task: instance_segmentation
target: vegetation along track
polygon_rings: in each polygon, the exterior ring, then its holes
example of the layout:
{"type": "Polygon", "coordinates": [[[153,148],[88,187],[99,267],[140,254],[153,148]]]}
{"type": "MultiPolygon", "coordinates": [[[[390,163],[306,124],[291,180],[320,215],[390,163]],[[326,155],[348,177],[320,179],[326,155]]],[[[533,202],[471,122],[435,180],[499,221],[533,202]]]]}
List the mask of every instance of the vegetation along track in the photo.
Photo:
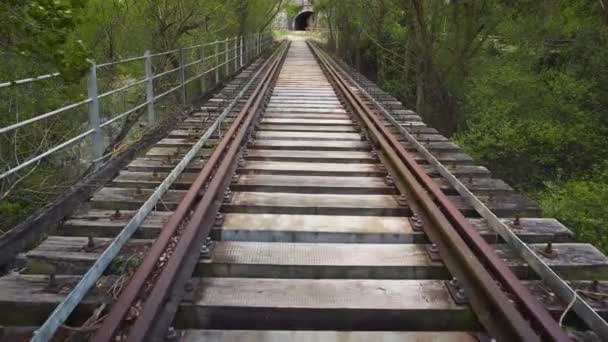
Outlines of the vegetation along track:
{"type": "MultiPolygon", "coordinates": [[[[84,324],[80,329],[61,327],[61,337],[113,340],[306,341],[447,340],[475,341],[494,337],[500,340],[568,340],[566,333],[583,335],[590,324],[603,339],[598,317],[587,316],[579,301],[573,305],[581,319],[572,314],[564,321],[575,330],[561,329],[559,319],[569,303],[552,286],[550,275],[536,274],[540,266],[508,240],[482,210],[445,173],[446,168],[462,183],[547,265],[581,294],[597,315],[606,316],[605,296],[608,259],[590,245],[573,243],[569,231],[553,219],[536,218],[538,207],[492,176],[434,130],[425,126],[415,113],[401,109],[400,104],[374,90],[368,92],[355,83],[340,65],[315,46],[298,41],[282,44],[272,57],[245,71],[251,81],[229,116],[230,127],[213,148],[201,150],[204,161],[192,160],[105,273],[72,314],[69,325],[84,324]],[[422,144],[433,156],[430,160],[416,144],[422,144]],[[383,115],[384,109],[393,114],[392,119],[383,115]]],[[[28,333],[41,324],[109,243],[185,153],[200,140],[202,120],[195,115],[121,173],[63,224],[58,236],[51,236],[22,256],[30,273],[53,273],[49,275],[12,274],[0,278],[0,321],[6,338],[28,333]]]]}

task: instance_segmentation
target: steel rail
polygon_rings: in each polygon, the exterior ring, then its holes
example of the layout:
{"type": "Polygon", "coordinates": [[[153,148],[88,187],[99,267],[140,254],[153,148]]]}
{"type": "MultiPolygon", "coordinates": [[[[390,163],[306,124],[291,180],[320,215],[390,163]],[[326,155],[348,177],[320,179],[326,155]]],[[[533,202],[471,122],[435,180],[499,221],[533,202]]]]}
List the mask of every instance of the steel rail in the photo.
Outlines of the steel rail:
{"type": "MultiPolygon", "coordinates": [[[[121,293],[102,325],[96,332],[92,341],[110,341],[120,328],[125,315],[139,294],[143,285],[154,268],[158,259],[165,249],[170,239],[188,216],[192,207],[200,198],[200,193],[208,179],[212,174],[215,166],[219,161],[222,154],[227,147],[227,140],[233,136],[244,116],[253,103],[254,96],[260,89],[261,84],[254,89],[254,93],[249,98],[231,125],[222,142],[218,145],[193,183],[191,187],[178,206],[169,220],[164,226],[162,232],[148,251],[144,260],[135,273],[126,287],[121,293]]],[[[256,72],[241,93],[244,94],[258,77],[271,63],[274,56],[268,59],[256,72]]],[[[185,242],[183,235],[179,242],[185,242]]]]}
{"type": "Polygon", "coordinates": [[[256,100],[245,112],[242,118],[244,122],[231,126],[239,129],[235,135],[227,133],[221,143],[229,144],[229,149],[224,153],[218,152],[217,156],[222,156],[219,165],[209,165],[210,176],[205,187],[198,190],[203,192],[202,197],[196,206],[172,255],[142,307],[142,313],[134,323],[127,337],[127,341],[138,341],[161,340],[176,311],[183,296],[185,284],[190,278],[200,256],[200,247],[209,235],[221,206],[222,196],[232,180],[229,176],[236,170],[237,162],[244,139],[248,136],[251,131],[253,124],[257,119],[264,95],[270,87],[271,81],[277,74],[286,49],[283,49],[273,62],[260,84],[261,88],[256,95],[249,98],[256,100]],[[166,302],[165,298],[170,298],[170,303],[166,302]]]}
{"type": "Polygon", "coordinates": [[[608,324],[578,293],[535,253],[533,249],[520,239],[505,222],[498,217],[453,174],[426,148],[401,125],[395,119],[381,104],[352,78],[348,73],[344,73],[349,79],[367,99],[371,101],[377,109],[381,111],[385,118],[391,122],[408,141],[413,144],[416,148],[432,166],[436,168],[440,175],[447,179],[450,184],[479,214],[495,232],[501,236],[508,246],[514,249],[564,303],[574,302],[572,309],[586,325],[600,336],[608,336],[608,324]]]}
{"type": "Polygon", "coordinates": [[[443,257],[445,264],[452,264],[451,273],[460,273],[468,279],[464,282],[469,288],[470,301],[479,318],[489,331],[500,337],[528,340],[549,339],[555,341],[566,341],[570,340],[547,311],[532,295],[493,250],[470,223],[415,161],[398,140],[353,90],[348,85],[325,54],[321,54],[318,48],[310,44],[313,50],[332,79],[392,162],[396,165],[395,171],[405,180],[405,184],[416,194],[416,200],[426,211],[428,217],[435,225],[425,231],[437,240],[442,255],[451,254],[459,258],[460,264],[455,266],[454,259],[443,257]],[[516,305],[513,304],[507,295],[496,283],[494,279],[498,281],[515,297],[516,305]],[[499,323],[491,316],[501,313],[504,321],[499,323]],[[486,297],[484,301],[477,300],[479,296],[486,297]],[[491,310],[487,310],[490,303],[495,307],[491,310]],[[473,292],[470,287],[476,287],[473,292]],[[485,291],[481,293],[476,290],[485,291]]]}

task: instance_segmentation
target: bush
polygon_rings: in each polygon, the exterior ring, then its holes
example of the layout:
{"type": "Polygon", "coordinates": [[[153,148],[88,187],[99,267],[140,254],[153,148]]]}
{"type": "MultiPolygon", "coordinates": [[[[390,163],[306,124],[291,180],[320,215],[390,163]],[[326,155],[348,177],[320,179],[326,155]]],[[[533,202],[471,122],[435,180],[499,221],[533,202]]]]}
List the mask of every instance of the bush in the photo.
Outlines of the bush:
{"type": "Polygon", "coordinates": [[[591,88],[593,84],[571,77],[564,72],[550,71],[535,73],[520,62],[491,64],[479,69],[465,86],[465,96],[461,104],[465,117],[465,121],[456,137],[457,142],[481,164],[485,165],[497,175],[523,191],[537,191],[544,188],[543,182],[565,180],[585,174],[589,168],[603,159],[608,149],[602,142],[604,138],[598,122],[601,118],[591,88]]]}
{"type": "Polygon", "coordinates": [[[539,197],[541,206],[546,214],[557,218],[575,232],[578,241],[591,243],[606,253],[608,252],[608,163],[598,175],[589,179],[572,180],[563,184],[547,183],[547,190],[541,193],[539,197]]]}

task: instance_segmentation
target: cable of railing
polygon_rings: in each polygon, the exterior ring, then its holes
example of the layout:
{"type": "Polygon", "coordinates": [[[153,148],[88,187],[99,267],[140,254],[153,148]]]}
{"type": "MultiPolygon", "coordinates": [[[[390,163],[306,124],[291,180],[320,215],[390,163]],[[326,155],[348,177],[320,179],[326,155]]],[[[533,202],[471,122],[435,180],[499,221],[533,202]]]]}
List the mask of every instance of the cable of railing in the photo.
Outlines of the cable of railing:
{"type": "Polygon", "coordinates": [[[98,95],[98,98],[103,98],[114,94],[119,92],[130,88],[134,86],[142,84],[148,81],[148,79],[141,79],[143,80],[136,81],[115,89],[106,92],[98,95]]]}
{"type": "Polygon", "coordinates": [[[24,168],[37,162],[51,154],[64,148],[76,142],[81,140],[94,132],[95,130],[91,129],[61,144],[56,146],[49,150],[19,165],[0,174],[0,180],[5,178],[10,175],[24,168]]]}
{"type": "Polygon", "coordinates": [[[154,97],[154,100],[157,100],[167,95],[172,92],[181,88],[182,86],[181,84],[164,92],[154,97]]]}
{"type": "Polygon", "coordinates": [[[158,74],[157,74],[152,77],[152,79],[156,79],[162,77],[166,75],[177,71],[181,69],[181,66],[158,74]]]}
{"type": "Polygon", "coordinates": [[[86,104],[91,102],[90,98],[60,108],[46,113],[14,124],[6,127],[0,128],[0,134],[2,134],[24,126],[55,115],[63,112],[86,104]]]}
{"type": "Polygon", "coordinates": [[[108,62],[99,64],[97,66],[98,69],[110,66],[122,64],[131,62],[145,59],[147,57],[143,56],[136,56],[138,57],[133,57],[121,60],[108,62]]]}
{"type": "Polygon", "coordinates": [[[34,77],[30,78],[20,79],[20,80],[4,82],[0,83],[0,89],[3,88],[12,86],[17,85],[21,85],[33,82],[39,81],[56,77],[60,75],[60,73],[56,72],[57,73],[48,74],[34,77]]]}
{"type": "Polygon", "coordinates": [[[178,49],[175,49],[167,51],[155,53],[151,54],[150,57],[157,57],[166,55],[178,52],[180,51],[179,47],[178,49]]]}
{"type": "Polygon", "coordinates": [[[142,108],[148,105],[148,101],[145,102],[114,117],[100,124],[101,129],[102,128],[109,125],[118,120],[133,113],[142,108]]]}
{"type": "MultiPolygon", "coordinates": [[[[14,130],[78,107],[87,104],[89,105],[89,122],[91,126],[90,130],[55,147],[1,174],[0,180],[80,140],[89,135],[93,134],[93,160],[101,160],[103,149],[103,139],[101,129],[143,108],[148,105],[148,120],[151,127],[155,121],[154,102],[181,88],[183,105],[186,100],[186,85],[197,79],[201,80],[201,93],[205,87],[205,75],[215,71],[215,84],[220,82],[220,68],[225,67],[225,77],[231,73],[230,63],[234,62],[234,72],[238,69],[238,60],[241,59],[241,68],[244,60],[250,61],[255,55],[259,55],[272,40],[270,35],[267,34],[260,38],[260,47],[252,54],[251,40],[253,36],[235,37],[154,54],[148,52],[143,56],[134,57],[112,62],[103,63],[98,65],[92,64],[87,79],[89,98],[54,110],[0,129],[0,134],[14,130]],[[146,78],[122,86],[98,95],[96,70],[106,67],[145,59],[146,78]],[[146,101],[102,123],[99,100],[145,83],[147,84],[146,101]],[[151,58],[179,52],[180,63],[179,67],[154,75],[153,76],[151,58]],[[154,97],[154,80],[180,70],[180,84],[154,97]],[[185,51],[196,48],[201,48],[200,59],[185,64],[185,51]],[[201,73],[186,79],[186,68],[199,64],[201,73]],[[215,50],[214,54],[205,57],[205,46],[214,46],[215,50]],[[208,68],[204,65],[210,60],[215,60],[215,66],[208,68]],[[221,55],[225,56],[223,63],[219,63],[221,55]],[[223,43],[224,49],[220,53],[219,48],[223,43]],[[230,42],[235,42],[231,49],[230,42]],[[238,43],[240,38],[242,44],[238,43]]],[[[55,73],[10,82],[0,83],[0,88],[52,78],[61,74],[55,73]]]]}

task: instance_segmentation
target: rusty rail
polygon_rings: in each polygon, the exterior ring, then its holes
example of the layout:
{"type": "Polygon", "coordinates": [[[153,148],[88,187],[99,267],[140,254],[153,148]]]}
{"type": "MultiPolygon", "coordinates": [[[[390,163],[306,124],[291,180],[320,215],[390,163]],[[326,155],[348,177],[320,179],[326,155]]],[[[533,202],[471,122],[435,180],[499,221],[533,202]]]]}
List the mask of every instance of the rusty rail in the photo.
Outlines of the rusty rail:
{"type": "Polygon", "coordinates": [[[383,157],[397,180],[400,192],[414,194],[409,203],[425,224],[425,231],[429,237],[439,248],[439,252],[449,271],[459,279],[451,283],[464,290],[473,309],[479,320],[490,333],[501,340],[546,341],[571,341],[553,318],[497,255],[477,231],[417,163],[380,119],[348,85],[338,71],[339,67],[333,64],[325,53],[313,44],[309,44],[328,77],[370,133],[371,142],[382,151],[383,157]]]}
{"type": "Polygon", "coordinates": [[[183,289],[199,256],[198,248],[208,236],[222,202],[221,198],[231,179],[225,176],[233,173],[245,137],[249,134],[252,124],[258,116],[264,97],[277,73],[288,47],[285,42],[264,64],[254,75],[254,79],[259,78],[258,83],[226,133],[210,157],[174,213],[163,229],[161,234],[147,253],[145,259],[112,307],[101,328],[96,331],[93,341],[110,341],[121,329],[126,328],[123,324],[125,316],[140,297],[143,288],[149,280],[154,283],[151,292],[144,298],[141,313],[128,328],[127,341],[138,341],[155,339],[166,330],[166,326],[174,314],[181,296],[173,293],[168,304],[166,299],[172,291],[183,289]],[[159,259],[166,251],[171,240],[181,228],[180,237],[169,259],[153,282],[150,277],[156,268],[159,259]],[[161,323],[157,322],[161,315],[165,316],[161,323]]]}

